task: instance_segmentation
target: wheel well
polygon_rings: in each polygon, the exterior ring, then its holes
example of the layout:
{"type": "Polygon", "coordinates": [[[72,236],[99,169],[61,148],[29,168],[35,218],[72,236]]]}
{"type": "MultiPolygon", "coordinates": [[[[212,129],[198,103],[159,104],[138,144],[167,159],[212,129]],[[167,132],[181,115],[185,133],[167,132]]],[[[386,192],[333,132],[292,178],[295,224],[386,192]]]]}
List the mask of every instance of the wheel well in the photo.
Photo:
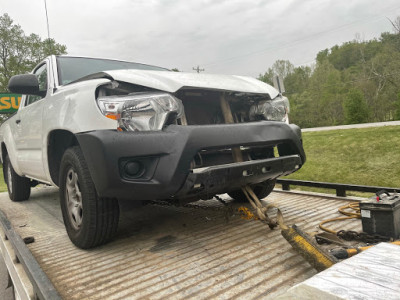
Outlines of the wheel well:
{"type": "Polygon", "coordinates": [[[72,146],[78,145],[77,139],[74,134],[68,131],[62,130],[55,130],[50,132],[48,140],[48,158],[49,170],[52,181],[58,186],[59,184],[59,173],[62,156],[67,149],[72,146]]]}

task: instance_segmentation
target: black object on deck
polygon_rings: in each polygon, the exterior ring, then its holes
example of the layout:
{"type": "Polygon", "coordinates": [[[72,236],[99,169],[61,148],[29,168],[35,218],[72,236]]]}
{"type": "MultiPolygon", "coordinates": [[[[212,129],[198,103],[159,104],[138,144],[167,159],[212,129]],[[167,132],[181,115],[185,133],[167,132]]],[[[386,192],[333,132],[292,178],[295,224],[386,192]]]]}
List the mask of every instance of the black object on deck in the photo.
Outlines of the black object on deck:
{"type": "Polygon", "coordinates": [[[400,194],[388,194],[377,193],[376,197],[368,200],[360,202],[361,215],[363,231],[369,234],[375,234],[387,236],[396,239],[400,239],[400,194]]]}

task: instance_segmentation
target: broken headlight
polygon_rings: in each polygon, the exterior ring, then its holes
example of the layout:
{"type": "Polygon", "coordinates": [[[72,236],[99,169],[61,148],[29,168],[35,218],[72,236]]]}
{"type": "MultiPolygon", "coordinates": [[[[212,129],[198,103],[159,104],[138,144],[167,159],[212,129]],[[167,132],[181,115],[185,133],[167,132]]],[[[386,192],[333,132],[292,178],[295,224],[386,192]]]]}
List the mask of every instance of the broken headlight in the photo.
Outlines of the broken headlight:
{"type": "Polygon", "coordinates": [[[183,105],[181,101],[168,93],[155,92],[153,93],[134,93],[123,96],[108,96],[100,97],[97,99],[99,107],[103,114],[107,117],[118,121],[118,125],[122,130],[131,131],[148,131],[161,130],[166,124],[174,122],[178,118],[182,116],[183,112],[183,105]]]}
{"type": "Polygon", "coordinates": [[[282,96],[280,96],[272,100],[261,101],[251,106],[249,114],[251,120],[259,120],[260,118],[271,121],[284,121],[284,122],[288,121],[288,114],[290,109],[289,102],[287,98],[282,96]]]}

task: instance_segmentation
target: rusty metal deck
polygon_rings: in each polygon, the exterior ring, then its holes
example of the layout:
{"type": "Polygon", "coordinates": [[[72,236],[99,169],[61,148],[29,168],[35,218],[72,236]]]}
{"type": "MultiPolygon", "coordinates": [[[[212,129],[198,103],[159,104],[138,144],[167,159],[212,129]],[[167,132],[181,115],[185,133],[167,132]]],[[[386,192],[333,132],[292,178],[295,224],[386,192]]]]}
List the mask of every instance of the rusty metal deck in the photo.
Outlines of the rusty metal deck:
{"type": "MultiPolygon", "coordinates": [[[[131,206],[129,202],[122,203],[122,214],[117,238],[109,244],[92,250],[80,250],[73,246],[66,235],[58,202],[58,189],[46,187],[34,189],[30,201],[12,204],[6,193],[0,194],[0,208],[7,216],[21,237],[34,236],[35,242],[28,245],[34,256],[64,299],[190,299],[273,298],[284,292],[290,287],[312,276],[317,273],[291,247],[281,236],[279,230],[270,230],[258,221],[243,220],[236,211],[238,204],[233,204],[234,212],[227,214],[226,209],[216,210],[149,205],[139,209],[131,206]]],[[[278,204],[281,208],[288,224],[296,224],[306,231],[315,231],[319,222],[324,219],[336,216],[338,207],[348,201],[319,196],[303,195],[279,192],[274,192],[265,200],[278,204]]],[[[345,227],[342,222],[332,227],[360,229],[360,220],[350,220],[345,227]]],[[[200,205],[215,207],[224,206],[217,201],[201,202],[200,205]]]]}

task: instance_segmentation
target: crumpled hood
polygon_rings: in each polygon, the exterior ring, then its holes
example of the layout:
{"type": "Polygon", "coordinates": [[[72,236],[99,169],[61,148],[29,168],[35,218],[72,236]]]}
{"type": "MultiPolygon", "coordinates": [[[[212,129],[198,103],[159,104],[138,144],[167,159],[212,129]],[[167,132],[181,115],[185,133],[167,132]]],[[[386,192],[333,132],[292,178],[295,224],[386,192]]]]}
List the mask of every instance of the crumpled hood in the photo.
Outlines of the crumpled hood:
{"type": "Polygon", "coordinates": [[[155,89],[173,93],[183,88],[194,88],[241,92],[245,93],[268,94],[272,100],[274,98],[280,93],[275,88],[265,83],[250,77],[230,75],[202,74],[178,72],[137,70],[131,69],[125,70],[116,70],[106,71],[102,72],[111,76],[114,80],[127,82],[155,89]]]}

